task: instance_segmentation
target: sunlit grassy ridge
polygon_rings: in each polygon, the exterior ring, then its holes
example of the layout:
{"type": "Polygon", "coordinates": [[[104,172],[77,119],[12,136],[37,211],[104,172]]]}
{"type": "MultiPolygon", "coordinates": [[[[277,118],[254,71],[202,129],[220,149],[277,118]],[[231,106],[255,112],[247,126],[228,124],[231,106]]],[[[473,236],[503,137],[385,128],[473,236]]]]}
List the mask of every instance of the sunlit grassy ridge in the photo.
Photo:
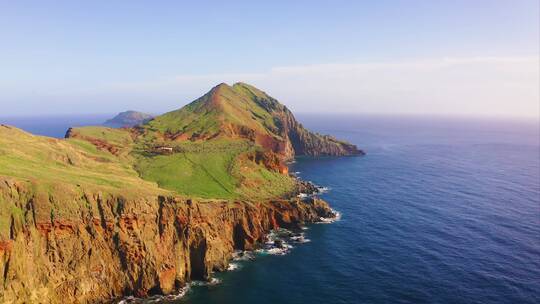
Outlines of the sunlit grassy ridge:
{"type": "Polygon", "coordinates": [[[78,136],[64,140],[32,135],[16,128],[1,126],[0,131],[0,176],[13,177],[39,184],[43,188],[55,191],[62,187],[69,188],[78,187],[116,193],[124,191],[154,193],[163,192],[160,188],[173,191],[182,195],[206,198],[265,198],[282,195],[293,188],[293,183],[289,177],[269,170],[264,167],[242,159],[240,155],[260,148],[244,140],[221,140],[210,142],[180,142],[173,146],[177,152],[170,154],[154,154],[147,142],[132,140],[129,130],[98,127],[74,128],[73,132],[78,136]],[[97,146],[93,143],[95,139],[120,147],[122,152],[117,155],[97,146]],[[252,190],[249,186],[257,187],[252,190]]]}
{"type": "Polygon", "coordinates": [[[159,186],[168,189],[174,190],[180,193],[208,198],[258,198],[282,195],[292,189],[293,184],[289,177],[269,170],[262,166],[241,160],[241,154],[247,152],[246,145],[239,144],[227,145],[227,149],[223,149],[223,143],[214,145],[209,144],[199,151],[195,148],[189,147],[183,152],[175,153],[171,155],[157,155],[149,157],[138,156],[138,161],[135,167],[143,179],[157,182],[159,186]],[[246,191],[245,186],[246,181],[253,183],[256,187],[255,191],[246,191]]]}
{"type": "Polygon", "coordinates": [[[294,182],[290,177],[268,169],[263,166],[247,160],[243,155],[252,151],[261,150],[259,146],[244,139],[235,139],[225,138],[203,141],[173,141],[165,139],[159,131],[147,130],[134,138],[129,129],[113,129],[100,127],[73,128],[71,133],[76,136],[67,140],[82,149],[96,152],[100,150],[90,142],[103,141],[112,145],[122,147],[117,156],[101,151],[105,155],[119,162],[119,166],[131,166],[143,180],[154,182],[160,187],[187,196],[206,198],[249,199],[262,199],[281,196],[293,190],[294,182]],[[160,153],[155,147],[165,146],[174,149],[174,153],[160,153]]]}
{"type": "Polygon", "coordinates": [[[162,187],[186,194],[207,197],[224,197],[229,198],[237,196],[236,189],[238,182],[231,170],[238,155],[250,148],[247,142],[221,141],[219,142],[205,142],[199,143],[185,142],[170,146],[174,148],[177,152],[170,155],[166,155],[143,153],[135,153],[137,160],[136,168],[142,178],[156,182],[162,187]]]}
{"type": "MultiPolygon", "coordinates": [[[[53,188],[58,185],[75,186],[84,186],[88,189],[97,188],[108,191],[113,191],[121,189],[133,189],[137,191],[158,192],[159,190],[155,184],[141,180],[138,174],[133,168],[132,163],[126,159],[114,155],[107,151],[103,151],[90,142],[77,138],[63,140],[33,135],[13,127],[0,126],[0,175],[18,178],[39,183],[43,187],[47,186],[53,188]]],[[[117,131],[106,132],[108,136],[118,135],[117,131]]],[[[100,128],[93,129],[87,128],[93,132],[100,128]]]]}
{"type": "Polygon", "coordinates": [[[221,84],[215,87],[209,92],[200,98],[182,108],[157,117],[147,124],[147,128],[163,132],[181,132],[187,136],[190,136],[194,134],[211,136],[222,131],[221,127],[228,125],[245,126],[250,129],[260,132],[278,136],[276,124],[269,110],[273,108],[280,109],[286,108],[274,100],[263,92],[249,85],[241,83],[238,83],[232,86],[221,84]],[[265,109],[265,104],[268,105],[265,109]]]}

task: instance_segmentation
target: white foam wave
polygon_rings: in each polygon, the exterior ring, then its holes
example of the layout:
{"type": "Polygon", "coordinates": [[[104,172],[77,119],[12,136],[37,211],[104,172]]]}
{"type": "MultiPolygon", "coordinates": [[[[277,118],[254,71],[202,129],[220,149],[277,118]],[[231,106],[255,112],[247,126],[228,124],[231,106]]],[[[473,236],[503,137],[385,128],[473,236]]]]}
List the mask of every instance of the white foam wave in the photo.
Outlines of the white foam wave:
{"type": "Polygon", "coordinates": [[[318,222],[316,223],[325,224],[333,223],[340,220],[341,220],[341,214],[340,212],[333,209],[332,208],[333,217],[320,217],[318,222]]]}
{"type": "Polygon", "coordinates": [[[317,186],[317,189],[320,194],[329,192],[331,189],[332,188],[321,186],[317,186]]]}
{"type": "Polygon", "coordinates": [[[191,285],[194,286],[212,286],[216,285],[221,284],[221,280],[217,278],[211,278],[210,280],[206,281],[195,281],[191,282],[191,285]]]}
{"type": "Polygon", "coordinates": [[[237,263],[229,263],[229,264],[227,268],[228,271],[234,271],[239,269],[240,267],[241,266],[237,263]]]}
{"type": "Polygon", "coordinates": [[[191,287],[191,284],[186,284],[185,286],[179,289],[176,293],[168,295],[158,295],[152,296],[145,298],[138,298],[133,296],[129,296],[119,301],[118,304],[137,304],[158,303],[164,301],[173,301],[178,300],[182,298],[187,294],[191,287]]]}
{"type": "Polygon", "coordinates": [[[243,261],[254,260],[255,258],[253,252],[249,251],[245,251],[237,250],[239,251],[235,251],[232,255],[233,259],[233,261],[243,261]]]}
{"type": "Polygon", "coordinates": [[[297,244],[310,242],[310,240],[306,238],[304,232],[293,232],[286,229],[281,228],[276,230],[271,231],[267,236],[262,248],[257,249],[255,252],[262,255],[284,255],[290,252],[290,250],[294,248],[293,244],[297,244]]]}
{"type": "Polygon", "coordinates": [[[304,233],[300,233],[299,235],[292,236],[290,239],[295,242],[300,243],[306,243],[312,241],[309,239],[305,238],[305,234],[304,233]]]}

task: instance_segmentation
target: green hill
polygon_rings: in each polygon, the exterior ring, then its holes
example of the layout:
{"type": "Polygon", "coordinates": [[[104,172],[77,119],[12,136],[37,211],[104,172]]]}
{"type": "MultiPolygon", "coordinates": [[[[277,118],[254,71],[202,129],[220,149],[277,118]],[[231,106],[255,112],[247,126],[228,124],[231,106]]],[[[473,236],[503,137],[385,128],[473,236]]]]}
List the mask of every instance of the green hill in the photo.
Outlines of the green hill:
{"type": "Polygon", "coordinates": [[[239,83],[232,86],[220,84],[198,99],[180,109],[158,116],[144,124],[132,128],[116,129],[104,127],[81,127],[68,130],[65,141],[32,135],[20,130],[5,126],[1,128],[2,136],[0,143],[0,175],[25,179],[53,188],[81,186],[121,192],[127,189],[149,192],[171,191],[180,195],[192,197],[238,199],[266,199],[288,196],[295,191],[296,181],[287,174],[287,168],[284,162],[297,155],[353,155],[362,153],[356,146],[325,136],[309,132],[300,125],[289,110],[272,97],[250,85],[239,83]]]}
{"type": "Polygon", "coordinates": [[[264,92],[250,85],[243,83],[237,83],[232,86],[223,83],[211,89],[208,93],[184,107],[157,117],[150,121],[143,127],[147,130],[161,133],[166,138],[173,141],[191,140],[190,141],[210,140],[218,138],[244,138],[278,154],[285,160],[290,159],[297,155],[326,155],[337,156],[363,154],[357,147],[329,136],[324,136],[310,132],[297,122],[293,115],[286,107],[264,92]]]}

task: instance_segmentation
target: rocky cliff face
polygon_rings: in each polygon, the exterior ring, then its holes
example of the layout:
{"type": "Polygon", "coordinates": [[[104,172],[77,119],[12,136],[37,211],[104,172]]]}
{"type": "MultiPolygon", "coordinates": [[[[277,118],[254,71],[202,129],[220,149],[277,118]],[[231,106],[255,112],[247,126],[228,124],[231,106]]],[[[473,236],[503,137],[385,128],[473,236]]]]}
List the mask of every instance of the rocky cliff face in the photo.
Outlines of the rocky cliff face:
{"type": "Polygon", "coordinates": [[[288,109],[285,110],[281,118],[284,131],[283,130],[284,137],[292,148],[293,153],[286,156],[290,159],[296,155],[319,156],[338,156],[361,155],[366,153],[362,150],[358,149],[356,145],[340,140],[328,135],[323,135],[311,132],[303,127],[303,125],[299,123],[288,109]]]}
{"type": "Polygon", "coordinates": [[[59,196],[49,191],[37,191],[32,183],[4,177],[0,182],[0,201],[14,211],[11,217],[0,224],[0,302],[15,303],[97,303],[132,294],[142,296],[158,293],[170,293],[189,281],[195,279],[207,279],[212,272],[226,269],[234,249],[253,249],[269,230],[279,227],[294,228],[305,222],[317,221],[321,217],[331,217],[332,212],[326,203],[320,200],[281,200],[262,202],[197,201],[170,196],[151,196],[128,199],[117,195],[106,195],[78,190],[68,191],[59,196]]]}

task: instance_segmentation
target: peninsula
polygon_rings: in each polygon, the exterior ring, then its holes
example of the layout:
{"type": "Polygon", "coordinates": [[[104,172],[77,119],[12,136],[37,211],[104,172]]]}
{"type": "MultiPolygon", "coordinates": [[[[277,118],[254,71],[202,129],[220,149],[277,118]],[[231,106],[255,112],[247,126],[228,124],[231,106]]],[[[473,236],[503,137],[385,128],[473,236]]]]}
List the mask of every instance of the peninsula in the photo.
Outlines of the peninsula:
{"type": "Polygon", "coordinates": [[[129,295],[143,296],[172,293],[191,280],[209,280],[213,272],[226,270],[234,250],[254,250],[269,231],[280,227],[295,229],[303,224],[335,216],[327,203],[315,197],[301,198],[298,194],[311,191],[310,185],[289,175],[286,163],[298,155],[317,156],[337,156],[364,155],[356,146],[329,136],[310,132],[299,123],[285,106],[259,89],[244,83],[220,84],[201,97],[182,108],[124,128],[92,127],[69,128],[64,139],[36,136],[11,126],[0,125],[0,302],[64,303],[69,302],[83,303],[109,301],[129,295]]]}

